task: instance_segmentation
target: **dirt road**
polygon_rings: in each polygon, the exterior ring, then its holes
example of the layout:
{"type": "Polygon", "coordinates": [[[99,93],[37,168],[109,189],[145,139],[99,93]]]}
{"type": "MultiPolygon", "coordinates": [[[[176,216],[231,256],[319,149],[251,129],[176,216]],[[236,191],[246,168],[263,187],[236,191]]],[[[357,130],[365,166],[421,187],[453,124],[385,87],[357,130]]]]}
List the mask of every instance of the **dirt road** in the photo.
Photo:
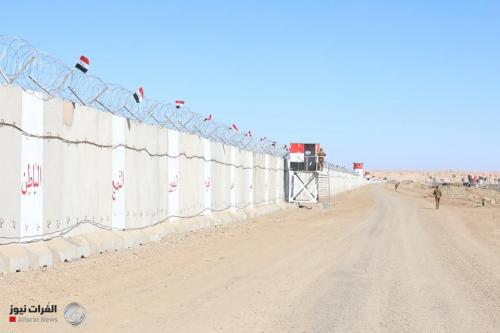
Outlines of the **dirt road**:
{"type": "Polygon", "coordinates": [[[442,210],[436,211],[430,198],[422,198],[422,194],[403,190],[397,193],[388,187],[380,185],[367,187],[339,196],[331,210],[315,209],[296,209],[270,215],[245,224],[196,233],[124,251],[89,258],[76,262],[62,264],[48,270],[11,274],[0,277],[1,296],[0,303],[0,332],[318,332],[500,332],[500,219],[497,207],[473,216],[474,210],[442,202],[442,210]],[[59,305],[58,323],[7,323],[11,304],[45,304],[49,303],[59,305]],[[76,300],[86,308],[87,318],[81,326],[73,327],[65,322],[61,312],[65,305],[76,300]]]}

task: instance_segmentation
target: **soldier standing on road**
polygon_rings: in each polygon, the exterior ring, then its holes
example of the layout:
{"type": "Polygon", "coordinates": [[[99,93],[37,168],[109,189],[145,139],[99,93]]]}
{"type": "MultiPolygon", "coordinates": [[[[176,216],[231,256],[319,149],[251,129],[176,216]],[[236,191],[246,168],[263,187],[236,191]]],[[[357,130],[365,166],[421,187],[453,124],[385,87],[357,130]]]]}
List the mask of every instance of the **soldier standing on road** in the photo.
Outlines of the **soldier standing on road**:
{"type": "Polygon", "coordinates": [[[436,209],[439,209],[440,201],[440,199],[442,195],[442,193],[438,186],[436,186],[433,192],[433,195],[435,199],[436,209]]]}

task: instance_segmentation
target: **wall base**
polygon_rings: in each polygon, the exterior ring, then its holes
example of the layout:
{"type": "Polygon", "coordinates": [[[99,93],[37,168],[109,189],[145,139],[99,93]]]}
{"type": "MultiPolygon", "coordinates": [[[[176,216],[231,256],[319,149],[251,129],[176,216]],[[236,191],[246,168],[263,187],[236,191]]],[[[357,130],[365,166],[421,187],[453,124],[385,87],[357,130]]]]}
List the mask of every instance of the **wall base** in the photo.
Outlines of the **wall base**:
{"type": "Polygon", "coordinates": [[[89,256],[136,247],[151,242],[158,241],[170,235],[187,233],[193,231],[235,223],[240,223],[273,212],[292,207],[288,205],[279,205],[273,204],[231,212],[224,212],[187,219],[166,222],[140,230],[120,231],[109,231],[99,230],[82,235],[59,238],[33,243],[15,244],[0,246],[0,273],[10,273],[51,266],[55,263],[78,260],[89,256]]]}

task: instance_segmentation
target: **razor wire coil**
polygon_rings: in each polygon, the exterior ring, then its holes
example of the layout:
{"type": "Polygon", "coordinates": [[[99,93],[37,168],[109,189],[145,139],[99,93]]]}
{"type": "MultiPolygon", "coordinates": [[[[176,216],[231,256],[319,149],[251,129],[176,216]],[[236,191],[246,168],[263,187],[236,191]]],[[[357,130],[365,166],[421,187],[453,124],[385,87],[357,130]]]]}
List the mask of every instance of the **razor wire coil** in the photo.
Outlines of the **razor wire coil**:
{"type": "Polygon", "coordinates": [[[15,84],[26,90],[39,92],[43,94],[45,99],[57,97],[82,105],[91,107],[139,122],[192,134],[217,142],[234,146],[245,150],[284,157],[289,154],[286,145],[280,144],[265,137],[259,139],[231,129],[229,125],[208,120],[203,116],[194,112],[188,107],[177,108],[174,104],[145,99],[140,103],[136,103],[133,96],[133,92],[119,85],[108,83],[98,77],[68,66],[55,56],[39,51],[27,41],[16,37],[0,35],[0,80],[8,84],[15,84]]]}

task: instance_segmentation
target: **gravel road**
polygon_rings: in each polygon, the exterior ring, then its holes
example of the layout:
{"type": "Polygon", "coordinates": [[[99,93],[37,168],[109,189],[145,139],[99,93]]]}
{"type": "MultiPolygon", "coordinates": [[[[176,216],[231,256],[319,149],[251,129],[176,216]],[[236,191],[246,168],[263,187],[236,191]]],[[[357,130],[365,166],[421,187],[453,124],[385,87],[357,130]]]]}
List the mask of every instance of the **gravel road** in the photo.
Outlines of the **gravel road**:
{"type": "Polygon", "coordinates": [[[138,248],[92,257],[43,270],[9,274],[0,277],[0,311],[4,312],[4,319],[0,319],[0,332],[312,332],[500,332],[500,211],[497,207],[481,211],[457,206],[445,201],[439,211],[434,210],[431,198],[424,198],[422,193],[406,190],[396,192],[388,186],[379,185],[365,187],[336,197],[332,209],[293,209],[259,218],[252,222],[177,236],[138,248]],[[58,323],[7,323],[11,304],[58,304],[60,310],[58,323]],[[87,318],[81,326],[73,327],[64,321],[61,310],[65,305],[75,301],[85,306],[87,318]]]}

